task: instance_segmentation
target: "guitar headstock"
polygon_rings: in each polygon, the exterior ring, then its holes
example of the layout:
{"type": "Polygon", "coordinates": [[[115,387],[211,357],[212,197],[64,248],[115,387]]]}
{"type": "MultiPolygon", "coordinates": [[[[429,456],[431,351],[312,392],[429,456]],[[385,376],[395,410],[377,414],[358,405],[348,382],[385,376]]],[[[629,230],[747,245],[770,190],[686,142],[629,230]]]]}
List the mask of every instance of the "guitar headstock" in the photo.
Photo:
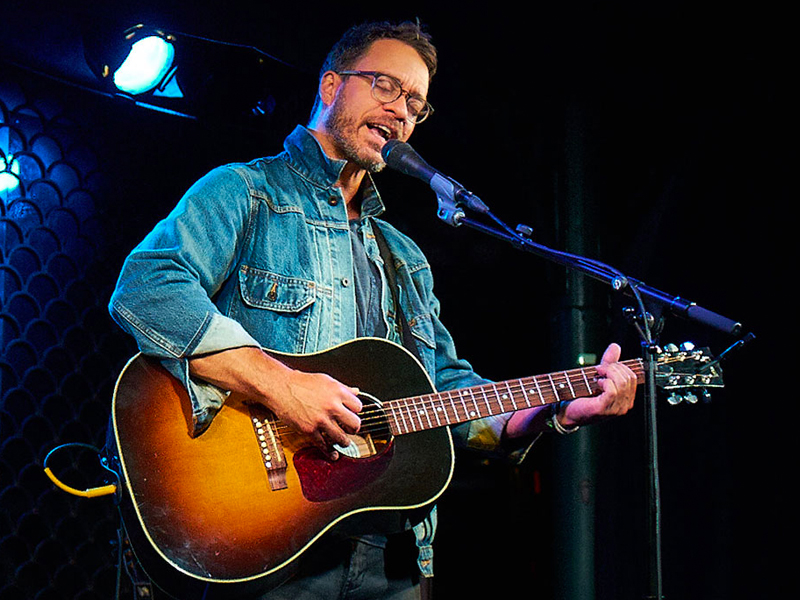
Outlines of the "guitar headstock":
{"type": "Polygon", "coordinates": [[[683,401],[690,403],[696,403],[698,399],[696,394],[698,390],[707,397],[709,388],[724,388],[720,363],[707,354],[707,349],[696,349],[692,343],[684,343],[680,348],[671,344],[659,350],[656,360],[656,384],[662,389],[672,392],[668,398],[669,404],[677,404],[683,401]]]}

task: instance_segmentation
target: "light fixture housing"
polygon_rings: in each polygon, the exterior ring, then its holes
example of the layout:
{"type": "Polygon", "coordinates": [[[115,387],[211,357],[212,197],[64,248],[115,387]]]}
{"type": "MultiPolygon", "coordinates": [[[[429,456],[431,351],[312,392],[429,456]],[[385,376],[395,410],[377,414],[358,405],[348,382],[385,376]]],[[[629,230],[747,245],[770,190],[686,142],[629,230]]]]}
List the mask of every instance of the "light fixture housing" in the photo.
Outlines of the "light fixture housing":
{"type": "Polygon", "coordinates": [[[166,82],[174,80],[175,66],[175,49],[173,41],[161,35],[151,34],[139,38],[131,44],[130,52],[123,62],[114,72],[112,76],[114,84],[120,91],[134,95],[142,94],[155,89],[167,90],[166,82]]]}
{"type": "Polygon", "coordinates": [[[98,78],[105,91],[114,94],[120,94],[136,97],[158,94],[178,98],[184,96],[174,81],[178,66],[179,51],[177,37],[161,29],[139,24],[125,29],[106,26],[98,26],[84,33],[84,53],[88,65],[98,78]]]}
{"type": "MultiPolygon", "coordinates": [[[[281,112],[295,111],[302,100],[303,108],[299,109],[304,115],[306,98],[312,95],[316,84],[316,74],[304,72],[251,46],[226,42],[141,24],[125,28],[115,22],[99,19],[85,25],[83,33],[85,61],[97,78],[101,92],[130,102],[136,106],[194,119],[216,120],[243,126],[258,126],[279,117],[281,112]]],[[[298,117],[294,113],[290,121],[295,123],[298,117]]]]}

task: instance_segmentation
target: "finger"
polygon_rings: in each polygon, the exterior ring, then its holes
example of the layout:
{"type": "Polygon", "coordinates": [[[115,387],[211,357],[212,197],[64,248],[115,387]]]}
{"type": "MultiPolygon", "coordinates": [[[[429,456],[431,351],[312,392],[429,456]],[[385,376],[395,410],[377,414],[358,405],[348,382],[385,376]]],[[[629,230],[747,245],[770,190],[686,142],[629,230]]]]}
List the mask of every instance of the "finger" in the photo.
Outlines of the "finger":
{"type": "Polygon", "coordinates": [[[621,356],[621,347],[615,343],[611,343],[605,351],[603,355],[600,363],[605,365],[618,362],[621,356]]]}
{"type": "MultiPolygon", "coordinates": [[[[325,425],[322,431],[323,436],[329,443],[329,445],[338,445],[342,447],[346,447],[350,445],[351,441],[348,432],[353,429],[352,433],[356,433],[359,425],[345,424],[340,423],[338,419],[334,417],[332,420],[325,425]]],[[[359,424],[361,422],[356,418],[359,424]]]]}
{"type": "Polygon", "coordinates": [[[615,363],[606,366],[604,378],[599,381],[599,385],[603,391],[603,396],[609,408],[622,408],[626,411],[632,407],[635,395],[637,385],[636,376],[626,366],[619,363],[615,363]]]}
{"type": "Polygon", "coordinates": [[[336,422],[343,431],[350,434],[354,434],[359,431],[361,424],[361,418],[349,410],[345,407],[344,407],[339,413],[335,415],[336,422]]]}
{"type": "Polygon", "coordinates": [[[339,452],[334,448],[332,443],[321,433],[317,433],[313,436],[315,445],[331,460],[334,461],[339,458],[339,452]]]}
{"type": "Polygon", "coordinates": [[[598,371],[604,378],[612,378],[619,384],[626,383],[635,378],[635,376],[631,370],[625,365],[619,362],[604,363],[598,367],[598,371]]]}
{"type": "Polygon", "coordinates": [[[350,438],[338,426],[332,425],[320,431],[314,435],[315,443],[324,451],[329,454],[334,450],[334,446],[338,446],[344,448],[350,445],[350,438]]]}
{"type": "Polygon", "coordinates": [[[360,391],[356,388],[349,388],[356,391],[352,394],[348,394],[344,396],[342,403],[347,409],[353,413],[359,413],[363,408],[363,404],[357,396],[360,391]]]}

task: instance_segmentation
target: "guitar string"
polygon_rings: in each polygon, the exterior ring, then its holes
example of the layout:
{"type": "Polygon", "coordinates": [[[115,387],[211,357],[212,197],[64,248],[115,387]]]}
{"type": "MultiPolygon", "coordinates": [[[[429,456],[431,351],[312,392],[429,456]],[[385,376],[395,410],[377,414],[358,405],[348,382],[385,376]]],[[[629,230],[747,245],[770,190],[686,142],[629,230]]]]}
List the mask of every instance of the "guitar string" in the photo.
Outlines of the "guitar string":
{"type": "MultiPolygon", "coordinates": [[[[518,407],[514,404],[508,405],[509,399],[500,397],[500,389],[510,392],[513,396],[521,393],[524,397],[528,394],[545,397],[544,402],[531,403],[526,399],[524,408],[530,408],[559,401],[561,397],[556,390],[550,390],[551,382],[562,391],[566,390],[565,386],[586,389],[587,394],[574,394],[569,400],[591,395],[592,390],[586,388],[585,378],[594,380],[597,374],[596,368],[573,370],[542,376],[524,378],[505,382],[484,384],[470,388],[431,393],[408,398],[389,401],[382,406],[367,408],[360,413],[362,427],[360,431],[367,431],[371,421],[378,419],[385,430],[388,417],[387,413],[395,409],[403,412],[409,420],[428,418],[427,411],[440,405],[446,410],[449,402],[456,423],[477,418],[514,411],[518,407]],[[501,410],[489,410],[488,415],[481,414],[482,408],[477,411],[469,411],[475,416],[469,416],[464,420],[457,415],[461,410],[454,408],[459,404],[484,404],[488,401],[487,392],[501,402],[501,410]],[[535,379],[540,379],[546,391],[540,393],[530,387],[535,379]]],[[[634,373],[641,363],[632,363],[634,373]]],[[[283,423],[281,428],[288,429],[283,423]]]]}
{"type": "MultiPolygon", "coordinates": [[[[509,412],[524,408],[517,405],[514,397],[521,392],[528,407],[542,406],[562,400],[557,390],[569,388],[572,396],[569,400],[592,395],[591,382],[597,382],[597,367],[581,368],[502,382],[489,383],[469,388],[431,393],[408,398],[389,401],[380,406],[367,408],[360,413],[361,423],[359,433],[392,435],[393,431],[390,421],[394,419],[398,433],[410,433],[453,424],[447,415],[448,401],[456,424],[487,416],[509,412]],[[511,394],[511,405],[503,404],[500,388],[511,394]],[[495,395],[501,409],[494,412],[489,401],[491,395],[495,395]],[[490,411],[487,415],[482,414],[481,402],[476,396],[482,397],[490,411]],[[436,416],[436,408],[445,410],[444,423],[436,416]],[[530,404],[529,394],[540,399],[538,404],[530,404]],[[466,413],[464,418],[459,417],[458,403],[466,413]],[[387,414],[395,409],[400,412],[400,418],[387,414]],[[576,394],[575,389],[585,388],[588,394],[576,394]],[[435,426],[427,410],[434,410],[435,426]],[[469,411],[465,405],[471,402],[476,411],[469,411]],[[428,427],[423,421],[428,421],[428,427]]],[[[641,381],[644,370],[644,364],[641,358],[624,362],[641,381]]],[[[275,434],[281,439],[286,433],[295,434],[285,423],[273,423],[275,434]]],[[[659,363],[682,362],[684,357],[667,357],[659,357],[659,363]]]]}
{"type": "MultiPolygon", "coordinates": [[[[426,394],[407,398],[388,401],[383,405],[366,408],[359,413],[361,421],[360,433],[391,432],[390,420],[401,421],[396,417],[390,417],[390,412],[394,409],[402,412],[404,417],[412,423],[422,419],[431,422],[431,427],[405,427],[409,432],[450,425],[449,417],[444,416],[445,423],[436,417],[435,407],[442,407],[446,412],[449,405],[452,409],[451,413],[456,424],[475,419],[510,412],[520,408],[531,408],[553,403],[562,400],[557,389],[549,389],[552,385],[563,391],[568,388],[587,389],[586,381],[596,381],[597,367],[587,367],[503,382],[482,384],[474,387],[426,394]],[[494,402],[500,401],[501,410],[490,409],[488,414],[481,413],[487,402],[492,403],[487,396],[487,391],[489,396],[495,396],[494,402]],[[466,418],[460,418],[458,413],[467,409],[459,410],[456,406],[465,403],[475,404],[476,411],[466,411],[466,418]],[[512,398],[518,393],[526,398],[520,402],[528,405],[520,407],[512,398]],[[511,400],[501,398],[499,388],[512,394],[511,400]],[[531,403],[528,399],[529,394],[539,398],[539,403],[531,403]],[[538,382],[545,390],[538,391],[530,386],[538,382]],[[434,416],[430,417],[429,410],[434,410],[434,416]],[[431,419],[438,423],[433,425],[431,419]]],[[[280,423],[273,424],[275,433],[280,436],[294,432],[287,424],[280,423]]],[[[644,369],[640,360],[625,362],[638,377],[644,369]]],[[[569,400],[592,395],[592,390],[587,388],[588,394],[575,394],[569,400]]]]}
{"type": "MultiPolygon", "coordinates": [[[[487,401],[496,403],[500,400],[502,409],[495,409],[487,414],[478,414],[474,419],[514,411],[514,406],[509,404],[511,400],[501,398],[497,388],[501,385],[504,394],[509,391],[512,396],[518,394],[522,396],[529,384],[524,386],[525,380],[515,382],[504,382],[500,384],[485,384],[471,388],[466,388],[387,401],[383,405],[366,407],[358,414],[361,421],[360,431],[367,431],[371,424],[378,420],[386,428],[384,422],[389,420],[392,410],[402,411],[405,417],[410,420],[415,420],[437,407],[452,408],[450,412],[453,416],[452,421],[459,423],[471,418],[464,419],[458,416],[465,409],[454,408],[461,404],[467,403],[473,405],[477,402],[484,407],[487,401]],[[487,394],[495,397],[494,401],[485,398],[487,394]]],[[[531,408],[552,403],[560,398],[555,392],[548,389],[540,394],[546,398],[544,402],[526,403],[531,408]]],[[[292,428],[281,422],[275,429],[283,432],[292,428]]],[[[540,393],[528,388],[527,393],[534,394],[538,397],[540,393]]],[[[558,384],[566,378],[562,377],[553,379],[558,384]]],[[[450,421],[440,424],[444,427],[450,421]]],[[[580,383],[585,389],[585,383],[580,383]]]]}

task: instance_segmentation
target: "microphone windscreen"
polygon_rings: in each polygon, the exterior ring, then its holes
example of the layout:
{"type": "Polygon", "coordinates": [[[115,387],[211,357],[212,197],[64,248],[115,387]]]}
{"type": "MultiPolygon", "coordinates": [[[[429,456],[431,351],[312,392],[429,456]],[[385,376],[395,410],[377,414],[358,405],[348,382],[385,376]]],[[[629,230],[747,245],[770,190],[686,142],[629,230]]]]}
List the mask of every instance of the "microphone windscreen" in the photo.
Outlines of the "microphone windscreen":
{"type": "Polygon", "coordinates": [[[412,147],[410,144],[394,139],[385,142],[381,152],[382,157],[387,166],[407,175],[419,178],[427,182],[431,180],[436,173],[434,169],[427,164],[412,147]]]}
{"type": "Polygon", "coordinates": [[[388,163],[393,152],[398,146],[403,145],[408,145],[396,139],[391,139],[386,141],[381,151],[382,157],[384,161],[388,163]]]}

